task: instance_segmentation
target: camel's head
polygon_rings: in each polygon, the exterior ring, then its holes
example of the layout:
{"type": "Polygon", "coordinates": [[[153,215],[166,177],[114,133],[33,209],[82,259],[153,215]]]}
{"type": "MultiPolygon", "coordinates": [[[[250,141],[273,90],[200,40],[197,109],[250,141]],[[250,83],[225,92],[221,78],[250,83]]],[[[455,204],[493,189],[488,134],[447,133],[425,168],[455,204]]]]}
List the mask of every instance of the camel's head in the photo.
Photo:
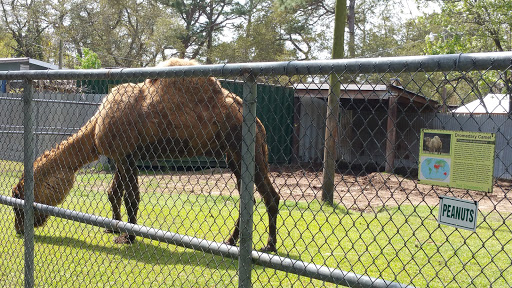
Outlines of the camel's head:
{"type": "MultiPolygon", "coordinates": [[[[17,234],[24,234],[24,220],[25,218],[23,208],[18,208],[14,208],[15,220],[15,228],[17,234]]],[[[22,177],[16,186],[13,187],[12,193],[12,197],[19,199],[24,199],[24,177],[22,177]]],[[[42,214],[34,210],[34,227],[39,227],[45,224],[45,223],[49,215],[42,214]]]]}

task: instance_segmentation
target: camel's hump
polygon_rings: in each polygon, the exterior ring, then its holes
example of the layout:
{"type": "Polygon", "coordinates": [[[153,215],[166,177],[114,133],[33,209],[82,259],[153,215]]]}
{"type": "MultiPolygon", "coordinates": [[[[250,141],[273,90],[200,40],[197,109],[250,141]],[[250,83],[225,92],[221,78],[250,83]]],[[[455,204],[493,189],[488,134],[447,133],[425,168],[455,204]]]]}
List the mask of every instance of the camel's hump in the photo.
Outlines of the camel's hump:
{"type": "Polygon", "coordinates": [[[198,65],[198,62],[194,60],[190,60],[177,58],[171,58],[158,64],[156,67],[161,67],[180,66],[187,66],[198,65]]]}

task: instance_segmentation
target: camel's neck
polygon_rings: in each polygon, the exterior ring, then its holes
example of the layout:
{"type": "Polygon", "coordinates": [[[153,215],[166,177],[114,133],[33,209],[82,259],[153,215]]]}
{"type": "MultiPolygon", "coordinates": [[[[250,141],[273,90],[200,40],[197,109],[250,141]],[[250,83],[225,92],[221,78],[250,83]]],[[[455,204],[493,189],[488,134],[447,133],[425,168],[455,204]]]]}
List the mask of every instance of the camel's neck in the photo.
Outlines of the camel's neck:
{"type": "Polygon", "coordinates": [[[94,134],[95,122],[93,118],[85,125],[78,132],[59,144],[53,149],[44,153],[41,157],[38,158],[34,164],[35,172],[38,176],[45,177],[55,173],[75,173],[84,165],[98,159],[98,154],[94,142],[94,134]]]}

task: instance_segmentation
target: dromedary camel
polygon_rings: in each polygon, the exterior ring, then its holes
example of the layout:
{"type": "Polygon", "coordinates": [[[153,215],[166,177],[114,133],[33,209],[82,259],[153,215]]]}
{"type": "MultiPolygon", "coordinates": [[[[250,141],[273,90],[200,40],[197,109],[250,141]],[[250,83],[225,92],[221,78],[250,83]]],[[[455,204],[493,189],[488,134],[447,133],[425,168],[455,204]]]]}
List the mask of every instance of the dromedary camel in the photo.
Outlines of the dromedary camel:
{"type": "MultiPolygon", "coordinates": [[[[213,77],[148,79],[138,84],[124,84],[117,87],[106,97],[95,115],[75,134],[38,158],[34,163],[34,194],[35,202],[55,206],[63,202],[73,185],[76,172],[84,165],[98,159],[99,155],[104,155],[114,160],[117,168],[107,197],[112,205],[113,219],[121,220],[120,206],[123,199],[127,211],[129,223],[136,223],[140,197],[138,181],[138,172],[135,162],[140,159],[175,158],[198,156],[225,157],[228,165],[236,177],[240,188],[242,101],[239,97],[222,88],[219,82],[213,77]]],[[[280,197],[272,185],[268,175],[268,155],[264,125],[257,119],[256,150],[256,167],[255,184],[265,203],[269,219],[269,236],[267,244],[262,250],[267,251],[276,251],[276,223],[280,197]]],[[[23,233],[24,221],[23,210],[15,208],[15,228],[18,233],[23,233]]],[[[176,66],[197,65],[194,61],[171,59],[158,66],[176,66]]],[[[13,189],[13,197],[24,199],[24,181],[23,177],[13,189]]],[[[35,211],[34,227],[43,226],[49,216],[35,211]]],[[[226,244],[235,245],[239,237],[239,219],[231,236],[226,240],[226,244]]],[[[123,234],[114,240],[118,243],[132,243],[136,236],[123,234]]]]}

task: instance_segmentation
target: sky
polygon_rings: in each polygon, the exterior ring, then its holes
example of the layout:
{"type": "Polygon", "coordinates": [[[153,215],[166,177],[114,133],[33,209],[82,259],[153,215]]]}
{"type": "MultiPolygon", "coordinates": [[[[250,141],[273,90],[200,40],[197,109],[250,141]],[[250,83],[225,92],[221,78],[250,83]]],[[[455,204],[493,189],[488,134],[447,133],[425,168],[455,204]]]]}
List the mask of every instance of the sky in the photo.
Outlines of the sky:
{"type": "Polygon", "coordinates": [[[426,7],[420,7],[420,9],[418,9],[417,5],[415,0],[399,0],[402,2],[404,17],[405,15],[405,19],[407,19],[419,16],[425,13],[429,14],[433,12],[433,11],[440,12],[440,6],[433,2],[429,2],[428,6],[426,7]]]}

